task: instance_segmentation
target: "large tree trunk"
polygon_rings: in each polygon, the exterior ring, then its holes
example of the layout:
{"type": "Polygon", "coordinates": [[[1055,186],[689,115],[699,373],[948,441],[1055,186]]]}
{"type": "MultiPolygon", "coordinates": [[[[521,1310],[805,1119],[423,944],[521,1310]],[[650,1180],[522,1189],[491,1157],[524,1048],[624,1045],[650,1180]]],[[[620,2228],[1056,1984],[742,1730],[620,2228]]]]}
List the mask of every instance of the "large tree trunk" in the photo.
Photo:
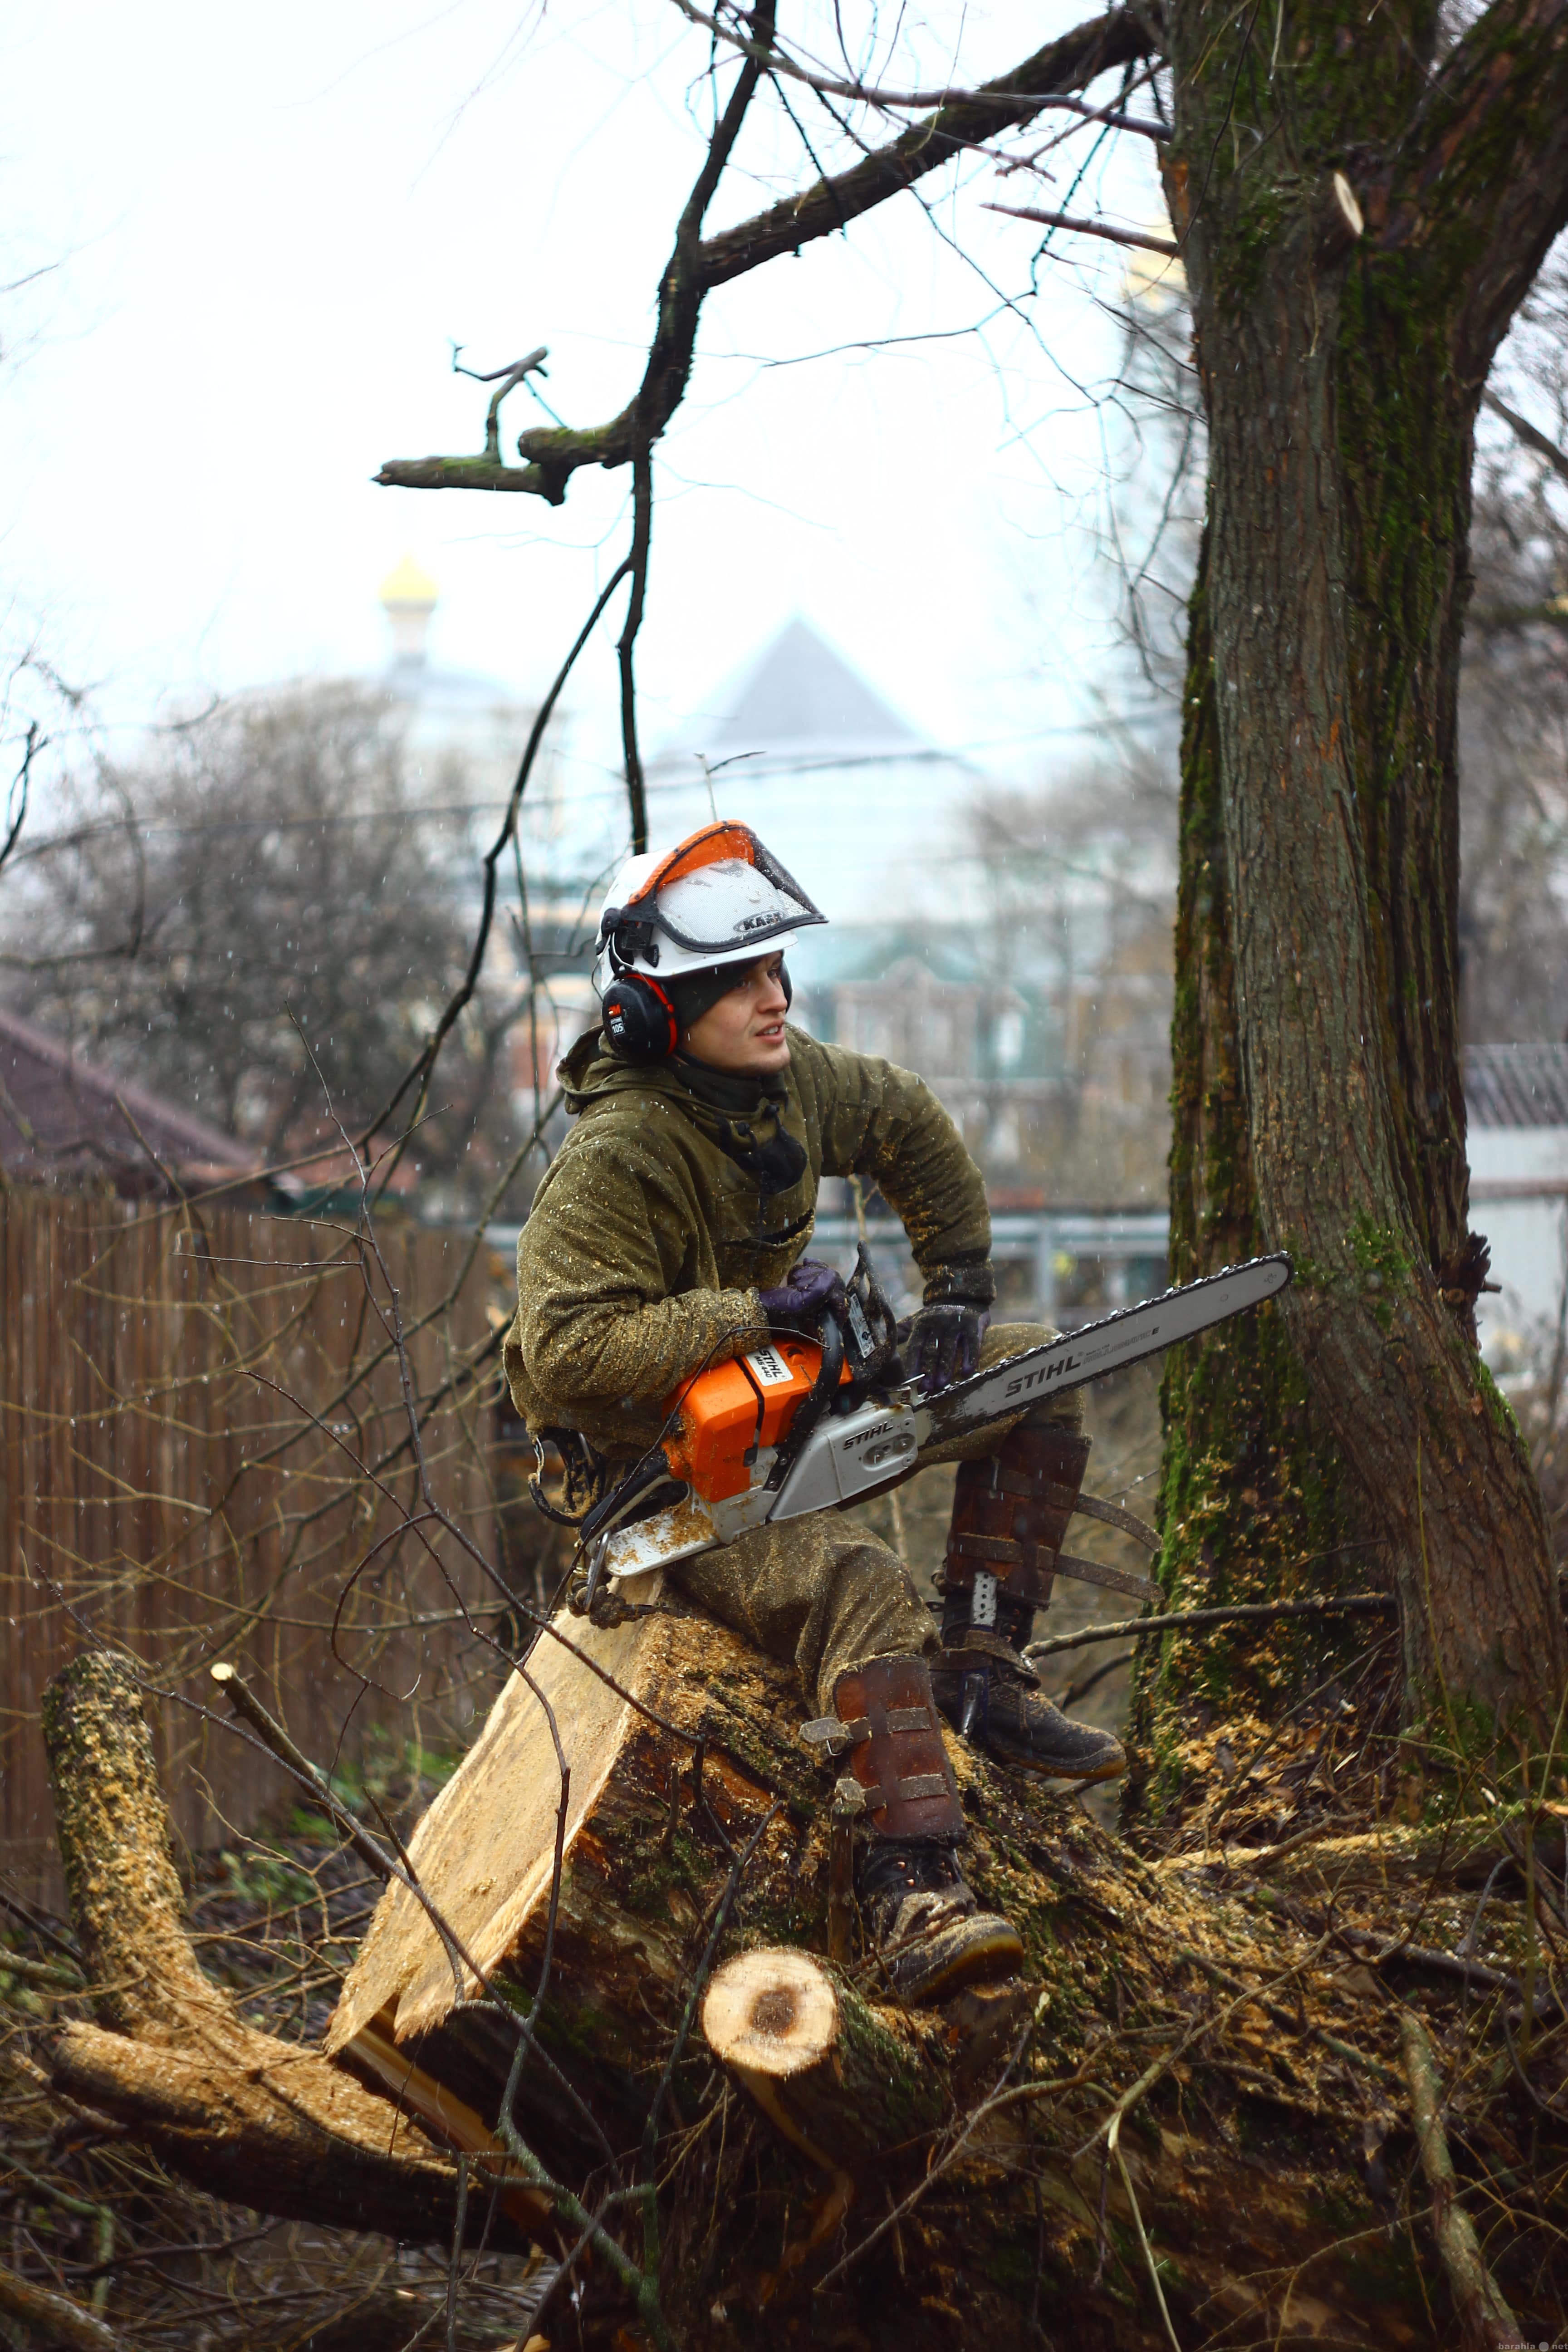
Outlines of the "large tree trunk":
{"type": "Polygon", "coordinates": [[[1166,166],[1174,217],[1184,229],[1210,449],[1208,523],[1193,618],[1183,845],[1184,981],[1176,1027],[1178,1131],[1172,1208],[1181,1271],[1218,1264],[1240,1244],[1290,1250],[1298,1270],[1277,1331],[1227,1338],[1172,1370],[1166,1534],[1179,1580],[1212,1573],[1215,1547],[1296,1559],[1343,1546],[1400,1591],[1408,1707],[1448,1743],[1523,1715],[1549,1731],[1564,1676],[1563,1635],[1539,1499],[1518,1429],[1478,1356],[1458,1028],[1456,709],[1474,412],[1506,302],[1493,301],[1483,334],[1452,242],[1415,234],[1368,194],[1370,230],[1362,239],[1331,175],[1348,157],[1391,152],[1416,112],[1427,70],[1405,19],[1372,32],[1312,11],[1253,49],[1254,19],[1192,5],[1173,10],[1178,132],[1166,166]]]}
{"type": "MultiPolygon", "coordinates": [[[[1281,1307],[1273,1304],[1165,1357],[1162,1394],[1165,1443],[1161,1499],[1163,1583],[1177,1606],[1261,1601],[1385,1582],[1377,1556],[1346,1546],[1338,1450],[1315,1405],[1281,1307]]],[[[1207,614],[1208,538],[1205,532],[1192,603],[1183,730],[1171,1169],[1171,1279],[1187,1281],[1263,1251],[1236,1002],[1212,650],[1207,614]]],[[[1170,1633],[1145,1646],[1135,1695],[1135,1762],[1126,1795],[1160,1810],[1182,1784],[1181,1735],[1209,1710],[1248,1706],[1268,1715],[1305,1665],[1365,1639],[1351,1621],[1282,1622],[1258,1633],[1170,1633]]]]}

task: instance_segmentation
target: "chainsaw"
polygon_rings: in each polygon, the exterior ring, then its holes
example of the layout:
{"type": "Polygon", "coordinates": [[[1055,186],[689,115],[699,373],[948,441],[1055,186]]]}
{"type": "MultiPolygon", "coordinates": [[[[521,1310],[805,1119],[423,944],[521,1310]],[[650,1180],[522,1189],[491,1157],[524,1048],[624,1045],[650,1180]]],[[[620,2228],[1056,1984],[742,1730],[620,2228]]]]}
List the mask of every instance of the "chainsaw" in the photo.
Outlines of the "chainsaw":
{"type": "MultiPolygon", "coordinates": [[[[1208,1276],[1002,1360],[931,1394],[901,1376],[892,1317],[863,1249],[843,1298],[825,1315],[817,1338],[775,1331],[763,1344],[697,1374],[668,1402],[662,1443],[584,1520],[580,1539],[588,1568],[572,1600],[575,1610],[591,1612],[605,1579],[619,1582],[729,1543],[753,1528],[866,1500],[913,1475],[922,1449],[968,1436],[1046,1398],[1131,1366],[1277,1296],[1292,1278],[1289,1257],[1275,1253],[1208,1276]]],[[[1073,1561],[1070,1568],[1092,1580],[1148,1598],[1152,1585],[1092,1563],[1073,1561]]],[[[1092,1515],[1154,1541],[1142,1522],[1107,1504],[1087,1505],[1092,1515]]]]}

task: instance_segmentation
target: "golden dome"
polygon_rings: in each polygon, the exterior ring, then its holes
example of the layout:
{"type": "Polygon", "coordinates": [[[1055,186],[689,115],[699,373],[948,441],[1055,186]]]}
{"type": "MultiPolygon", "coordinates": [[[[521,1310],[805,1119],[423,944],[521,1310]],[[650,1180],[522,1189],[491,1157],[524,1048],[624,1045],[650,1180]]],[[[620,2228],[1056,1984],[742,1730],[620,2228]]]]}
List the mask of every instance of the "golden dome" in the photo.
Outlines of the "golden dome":
{"type": "Polygon", "coordinates": [[[432,610],[439,599],[436,583],[406,552],[380,585],[379,599],[385,607],[401,606],[432,610]]]}

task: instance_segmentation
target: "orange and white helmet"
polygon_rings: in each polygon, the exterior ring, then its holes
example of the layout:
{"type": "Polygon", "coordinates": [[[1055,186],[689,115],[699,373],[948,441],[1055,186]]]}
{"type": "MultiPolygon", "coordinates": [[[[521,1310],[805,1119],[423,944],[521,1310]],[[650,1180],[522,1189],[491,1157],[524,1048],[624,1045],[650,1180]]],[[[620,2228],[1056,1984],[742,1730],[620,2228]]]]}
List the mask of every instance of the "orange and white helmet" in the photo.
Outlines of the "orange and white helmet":
{"type": "Polygon", "coordinates": [[[684,974],[752,961],[763,954],[787,949],[798,929],[827,919],[746,825],[733,821],[717,821],[690,835],[673,848],[633,856],[617,875],[601,911],[594,982],[602,997],[613,980],[636,971],[665,982],[684,974]]]}

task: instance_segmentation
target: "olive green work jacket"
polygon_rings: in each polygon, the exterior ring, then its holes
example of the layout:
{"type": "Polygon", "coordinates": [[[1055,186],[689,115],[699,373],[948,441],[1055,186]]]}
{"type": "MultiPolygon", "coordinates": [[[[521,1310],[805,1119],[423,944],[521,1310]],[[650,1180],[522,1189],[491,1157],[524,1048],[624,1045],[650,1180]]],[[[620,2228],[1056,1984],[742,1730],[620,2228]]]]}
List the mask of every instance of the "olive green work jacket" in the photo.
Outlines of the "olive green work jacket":
{"type": "Polygon", "coordinates": [[[825,1045],[790,1025],[791,1065],[767,1080],[730,1078],[679,1063],[635,1069],[608,1055],[598,1032],[578,1041],[559,1068],[574,1125],[542,1181],[517,1245],[519,1307],[503,1346],[511,1396],[531,1433],[573,1428],[608,1454],[629,1457],[658,1439],[667,1397],[688,1374],[756,1345],[762,1323],[757,1291],[781,1284],[809,1242],[821,1178],[859,1173],[875,1183],[903,1222],[931,1302],[951,1295],[989,1295],[990,1219],[982,1179],[950,1117],[922,1079],[885,1061],[825,1045]]]}

